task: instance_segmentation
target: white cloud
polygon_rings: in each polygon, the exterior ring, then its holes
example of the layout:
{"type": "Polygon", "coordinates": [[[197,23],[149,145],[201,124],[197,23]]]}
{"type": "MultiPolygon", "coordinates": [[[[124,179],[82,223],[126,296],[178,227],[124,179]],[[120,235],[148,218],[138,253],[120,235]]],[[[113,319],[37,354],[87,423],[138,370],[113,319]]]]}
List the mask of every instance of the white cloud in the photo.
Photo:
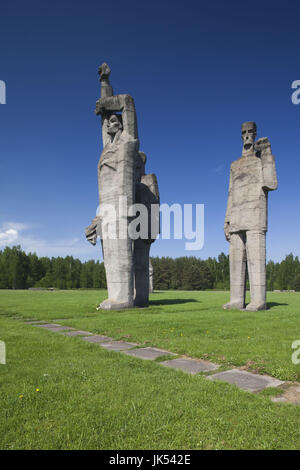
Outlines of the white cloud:
{"type": "Polygon", "coordinates": [[[26,230],[31,228],[32,227],[28,225],[23,223],[13,222],[5,222],[4,224],[3,222],[2,228],[3,230],[7,230],[11,229],[15,230],[19,232],[20,231],[26,230]]]}
{"type": "Polygon", "coordinates": [[[29,233],[22,233],[33,227],[23,223],[15,222],[5,222],[0,229],[0,248],[4,248],[5,246],[20,245],[23,250],[27,253],[34,252],[39,256],[55,257],[60,256],[64,257],[69,255],[83,259],[99,258],[101,251],[98,246],[96,248],[91,245],[85,240],[84,236],[67,239],[51,240],[36,238],[29,233]]]}
{"type": "Polygon", "coordinates": [[[29,228],[29,226],[25,224],[21,223],[11,222],[4,222],[0,230],[0,247],[1,247],[13,244],[17,242],[18,242],[19,236],[19,232],[20,232],[29,228]]]}
{"type": "Polygon", "coordinates": [[[8,229],[6,230],[1,230],[0,233],[0,247],[6,246],[16,242],[18,238],[18,231],[14,229],[8,229]]]}

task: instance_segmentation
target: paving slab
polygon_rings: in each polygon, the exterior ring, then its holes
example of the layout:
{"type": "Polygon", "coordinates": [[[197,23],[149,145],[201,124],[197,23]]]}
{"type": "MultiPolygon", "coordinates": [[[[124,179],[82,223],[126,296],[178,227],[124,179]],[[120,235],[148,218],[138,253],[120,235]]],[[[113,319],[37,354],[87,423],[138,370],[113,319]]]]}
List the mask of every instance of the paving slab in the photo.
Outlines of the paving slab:
{"type": "Polygon", "coordinates": [[[48,323],[44,324],[39,324],[33,325],[40,328],[44,328],[48,329],[47,328],[59,327],[62,325],[54,323],[50,324],[51,323],[48,323]]]}
{"type": "Polygon", "coordinates": [[[109,337],[101,335],[91,335],[93,336],[82,337],[83,340],[92,343],[97,343],[101,344],[108,341],[112,341],[113,339],[109,337]]]}
{"type": "Polygon", "coordinates": [[[260,375],[237,369],[232,369],[234,370],[230,370],[212,375],[206,378],[209,380],[219,380],[227,382],[236,385],[240,388],[252,392],[259,391],[269,387],[277,387],[283,384],[284,382],[268,376],[264,375],[260,375]]]}
{"type": "Polygon", "coordinates": [[[132,343],[120,341],[113,341],[109,342],[105,342],[101,344],[101,346],[107,349],[116,351],[120,351],[132,348],[139,345],[132,343]]]}
{"type": "Polygon", "coordinates": [[[287,386],[282,388],[284,388],[283,396],[282,394],[280,397],[276,397],[277,399],[278,400],[273,400],[271,401],[285,402],[290,403],[296,405],[300,405],[300,387],[293,384],[287,384],[287,386]]]}
{"type": "Polygon", "coordinates": [[[285,402],[286,404],[287,400],[287,399],[283,397],[271,397],[271,401],[275,403],[279,403],[283,402],[283,403],[285,402]]]}
{"type": "Polygon", "coordinates": [[[49,331],[55,332],[59,332],[69,330],[73,330],[75,329],[67,326],[53,326],[55,327],[51,327],[45,328],[49,331]]]}
{"type": "Polygon", "coordinates": [[[31,325],[40,324],[45,324],[45,321],[41,321],[36,320],[32,321],[26,321],[23,323],[28,324],[33,324],[31,325]]]}
{"type": "Polygon", "coordinates": [[[124,354],[147,360],[153,360],[159,357],[169,355],[174,355],[175,357],[175,354],[168,351],[155,348],[147,347],[146,348],[142,348],[126,351],[124,351],[124,354]]]}
{"type": "Polygon", "coordinates": [[[86,331],[80,330],[77,330],[73,331],[65,331],[61,333],[68,336],[93,336],[93,333],[92,333],[86,331]]]}
{"type": "Polygon", "coordinates": [[[202,372],[206,372],[216,370],[219,366],[210,362],[201,360],[190,359],[182,358],[170,360],[162,362],[161,361],[161,365],[172,368],[178,369],[192,374],[196,374],[202,372]]]}

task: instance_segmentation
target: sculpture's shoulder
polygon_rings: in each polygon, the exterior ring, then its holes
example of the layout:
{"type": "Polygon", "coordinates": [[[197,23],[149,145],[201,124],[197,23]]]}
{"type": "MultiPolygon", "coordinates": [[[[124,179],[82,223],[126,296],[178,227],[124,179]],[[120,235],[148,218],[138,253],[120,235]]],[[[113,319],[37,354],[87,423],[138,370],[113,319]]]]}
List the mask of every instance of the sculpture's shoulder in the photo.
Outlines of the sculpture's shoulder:
{"type": "Polygon", "coordinates": [[[242,162],[243,164],[243,160],[244,156],[243,158],[242,156],[237,159],[233,161],[232,162],[230,166],[230,169],[233,171],[241,166],[242,162]]]}

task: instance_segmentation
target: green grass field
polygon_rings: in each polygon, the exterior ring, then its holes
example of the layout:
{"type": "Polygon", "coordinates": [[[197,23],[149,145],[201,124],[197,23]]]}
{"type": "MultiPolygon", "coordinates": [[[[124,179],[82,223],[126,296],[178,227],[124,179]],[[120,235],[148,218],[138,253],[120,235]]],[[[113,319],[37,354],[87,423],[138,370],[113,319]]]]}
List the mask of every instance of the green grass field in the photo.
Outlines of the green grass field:
{"type": "Polygon", "coordinates": [[[235,311],[224,311],[220,306],[229,299],[227,292],[162,292],[152,294],[150,308],[116,312],[96,312],[95,308],[106,295],[106,291],[79,290],[75,291],[0,291],[0,340],[5,341],[7,349],[7,365],[0,365],[0,449],[295,449],[300,448],[300,406],[270,402],[270,394],[278,392],[274,388],[254,395],[225,383],[208,381],[201,375],[191,376],[183,372],[160,367],[157,362],[139,360],[84,342],[79,338],[68,337],[23,324],[22,319],[52,320],[59,319],[61,324],[136,342],[143,345],[160,347],[182,355],[211,360],[225,368],[241,366],[285,380],[300,381],[300,366],[292,363],[292,342],[300,339],[300,293],[272,293],[268,294],[269,310],[255,313],[235,311]]]}

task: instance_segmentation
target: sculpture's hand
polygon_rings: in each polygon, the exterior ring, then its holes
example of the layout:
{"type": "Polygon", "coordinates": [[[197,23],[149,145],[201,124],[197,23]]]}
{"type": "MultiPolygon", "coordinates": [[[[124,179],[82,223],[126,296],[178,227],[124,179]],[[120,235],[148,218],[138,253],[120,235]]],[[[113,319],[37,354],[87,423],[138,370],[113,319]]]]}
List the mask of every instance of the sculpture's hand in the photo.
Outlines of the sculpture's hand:
{"type": "Polygon", "coordinates": [[[106,110],[105,105],[105,98],[100,98],[100,99],[96,101],[96,107],[95,112],[98,116],[100,114],[102,115],[104,114],[106,110]]]}
{"type": "Polygon", "coordinates": [[[229,222],[225,222],[224,227],[224,231],[225,237],[228,242],[230,241],[230,224],[229,222]]]}
{"type": "Polygon", "coordinates": [[[271,145],[269,140],[267,137],[263,137],[263,138],[258,139],[255,144],[255,148],[256,150],[260,155],[271,154],[271,145]]]}
{"type": "Polygon", "coordinates": [[[103,63],[99,68],[98,71],[99,76],[100,74],[100,80],[108,80],[109,76],[111,72],[111,70],[107,63],[103,63]]]}

